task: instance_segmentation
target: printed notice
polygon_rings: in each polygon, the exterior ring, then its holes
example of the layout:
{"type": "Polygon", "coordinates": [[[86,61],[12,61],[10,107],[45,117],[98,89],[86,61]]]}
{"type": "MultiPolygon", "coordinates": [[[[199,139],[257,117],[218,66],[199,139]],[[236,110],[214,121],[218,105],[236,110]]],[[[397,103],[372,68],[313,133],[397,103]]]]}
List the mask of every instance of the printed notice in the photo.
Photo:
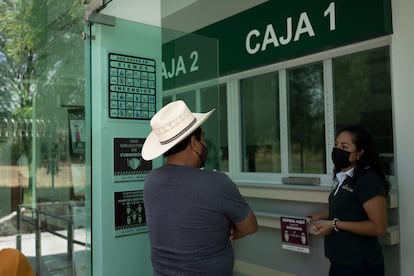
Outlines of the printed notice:
{"type": "Polygon", "coordinates": [[[143,199],[143,190],[134,190],[136,191],[131,191],[115,192],[114,196],[115,216],[115,236],[119,236],[140,233],[147,231],[144,202],[143,199]]]}
{"type": "Polygon", "coordinates": [[[110,53],[108,54],[109,62],[108,78],[109,96],[109,117],[118,119],[149,120],[155,114],[156,100],[156,61],[153,59],[110,53]]]}
{"type": "Polygon", "coordinates": [[[127,181],[140,180],[144,179],[147,174],[152,168],[152,161],[147,161],[142,159],[141,153],[142,147],[145,140],[144,138],[114,138],[114,181],[117,182],[127,181]]]}
{"type": "Polygon", "coordinates": [[[309,236],[307,228],[307,222],[306,218],[294,217],[281,217],[280,220],[281,228],[282,248],[285,249],[305,253],[310,253],[309,242],[309,236]]]}

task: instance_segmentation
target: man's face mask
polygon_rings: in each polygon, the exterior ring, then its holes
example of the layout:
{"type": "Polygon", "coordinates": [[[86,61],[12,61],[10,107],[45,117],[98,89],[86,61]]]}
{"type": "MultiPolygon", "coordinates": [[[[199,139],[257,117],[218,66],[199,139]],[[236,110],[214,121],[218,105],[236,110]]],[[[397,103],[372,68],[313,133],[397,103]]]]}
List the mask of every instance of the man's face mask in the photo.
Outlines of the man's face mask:
{"type": "Polygon", "coordinates": [[[198,155],[201,162],[200,163],[200,168],[203,168],[204,167],[207,160],[208,153],[208,149],[207,148],[204,144],[200,142],[203,147],[203,149],[200,155],[199,153],[198,155]]]}

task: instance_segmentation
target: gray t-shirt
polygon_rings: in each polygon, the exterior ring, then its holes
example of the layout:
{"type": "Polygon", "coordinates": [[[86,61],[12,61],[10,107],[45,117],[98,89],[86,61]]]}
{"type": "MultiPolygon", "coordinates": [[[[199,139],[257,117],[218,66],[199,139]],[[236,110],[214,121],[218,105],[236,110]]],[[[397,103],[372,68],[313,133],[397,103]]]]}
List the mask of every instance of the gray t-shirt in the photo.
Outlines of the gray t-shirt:
{"type": "Polygon", "coordinates": [[[236,223],[245,219],[250,208],[239,192],[236,185],[224,174],[216,172],[209,172],[185,166],[167,165],[163,167],[150,172],[146,179],[144,189],[144,204],[146,212],[146,218],[151,246],[151,258],[155,275],[218,275],[223,276],[232,274],[234,260],[233,251],[229,237],[229,231],[231,223],[236,223]]]}

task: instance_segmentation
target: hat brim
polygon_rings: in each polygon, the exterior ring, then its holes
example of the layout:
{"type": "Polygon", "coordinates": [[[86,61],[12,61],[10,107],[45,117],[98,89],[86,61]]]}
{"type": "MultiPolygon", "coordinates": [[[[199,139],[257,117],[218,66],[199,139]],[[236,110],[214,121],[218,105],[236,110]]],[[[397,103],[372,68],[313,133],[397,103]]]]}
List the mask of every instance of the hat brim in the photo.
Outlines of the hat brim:
{"type": "Polygon", "coordinates": [[[158,139],[154,131],[151,131],[148,135],[143,145],[141,154],[143,159],[149,161],[154,159],[166,152],[184,139],[193,132],[199,127],[208,119],[215,109],[213,109],[206,113],[192,113],[196,119],[196,123],[179,137],[171,142],[167,144],[161,144],[158,139]]]}

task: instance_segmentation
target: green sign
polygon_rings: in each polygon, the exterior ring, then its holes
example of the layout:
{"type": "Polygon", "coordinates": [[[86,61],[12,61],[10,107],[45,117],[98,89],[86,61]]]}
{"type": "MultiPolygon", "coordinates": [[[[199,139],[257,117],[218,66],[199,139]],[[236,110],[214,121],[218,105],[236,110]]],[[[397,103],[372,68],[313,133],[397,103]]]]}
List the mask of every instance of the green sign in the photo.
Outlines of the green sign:
{"type": "Polygon", "coordinates": [[[163,90],[167,90],[207,80],[218,78],[218,50],[217,39],[214,39],[194,34],[186,34],[176,39],[163,44],[162,51],[162,64],[161,73],[163,81],[163,90]]]}
{"type": "Polygon", "coordinates": [[[219,43],[219,64],[220,76],[294,58],[340,46],[381,36],[392,33],[391,5],[390,0],[338,0],[334,1],[322,0],[297,0],[281,1],[271,0],[253,8],[206,27],[196,32],[197,34],[218,39],[219,43]]]}

